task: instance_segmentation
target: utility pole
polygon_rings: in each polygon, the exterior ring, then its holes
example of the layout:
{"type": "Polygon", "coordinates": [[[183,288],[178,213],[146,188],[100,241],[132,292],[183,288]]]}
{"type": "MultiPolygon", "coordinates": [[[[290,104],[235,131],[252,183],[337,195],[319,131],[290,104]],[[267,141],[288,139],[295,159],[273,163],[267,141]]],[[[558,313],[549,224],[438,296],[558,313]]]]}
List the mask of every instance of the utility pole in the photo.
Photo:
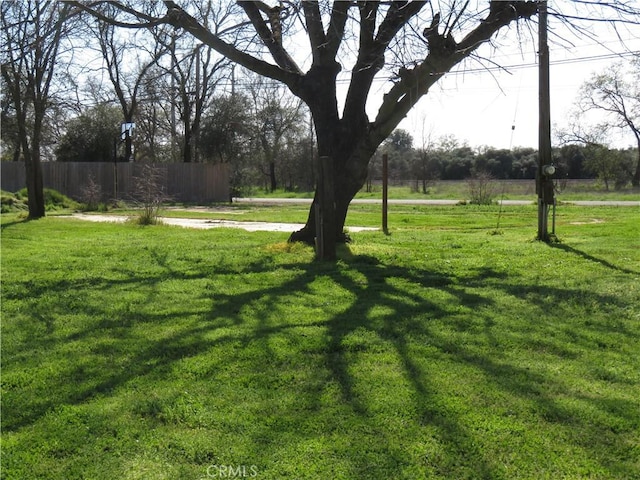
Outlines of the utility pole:
{"type": "Polygon", "coordinates": [[[550,96],[548,31],[548,23],[547,0],[540,0],[538,4],[539,24],[539,124],[538,168],[536,178],[536,191],[538,198],[538,230],[537,239],[547,242],[551,239],[548,230],[548,221],[549,207],[555,205],[553,181],[552,177],[555,172],[555,168],[552,164],[551,143],[550,96]]]}

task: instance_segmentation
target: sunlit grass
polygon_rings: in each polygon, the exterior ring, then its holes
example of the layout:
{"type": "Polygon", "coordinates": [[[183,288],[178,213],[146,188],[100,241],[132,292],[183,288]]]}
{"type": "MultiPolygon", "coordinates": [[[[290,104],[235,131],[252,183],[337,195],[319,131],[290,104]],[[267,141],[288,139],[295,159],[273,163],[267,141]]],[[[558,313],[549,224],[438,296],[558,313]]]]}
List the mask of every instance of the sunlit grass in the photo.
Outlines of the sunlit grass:
{"type": "MultiPolygon", "coordinates": [[[[287,233],[253,233],[223,229],[202,231],[163,226],[97,224],[62,218],[25,222],[10,216],[2,217],[2,478],[209,479],[219,466],[229,466],[259,478],[506,478],[635,478],[640,471],[638,451],[640,396],[640,256],[637,215],[633,208],[561,208],[557,218],[561,243],[551,246],[535,241],[536,207],[510,207],[501,211],[501,235],[494,235],[499,207],[394,207],[390,216],[391,236],[376,232],[353,233],[354,243],[340,248],[336,264],[314,262],[312,248],[286,243],[287,233]]],[[[253,207],[242,210],[251,220],[284,218],[303,223],[304,209],[253,207]]],[[[380,216],[374,207],[353,206],[350,224],[375,225],[380,216]]]]}
{"type": "MultiPolygon", "coordinates": [[[[464,200],[469,198],[469,186],[466,180],[454,180],[452,181],[433,181],[428,184],[425,194],[422,190],[422,184],[409,181],[399,183],[392,181],[388,189],[388,195],[390,199],[449,199],[464,200]]],[[[640,200],[640,189],[628,187],[618,190],[612,188],[608,190],[599,182],[595,180],[571,180],[567,182],[556,180],[557,196],[559,200],[640,200]]],[[[491,183],[494,200],[504,199],[513,200],[536,200],[535,180],[495,180],[491,183]]],[[[257,197],[294,198],[313,198],[313,192],[293,192],[280,189],[273,192],[257,188],[244,196],[257,197]]],[[[382,195],[381,181],[374,182],[369,188],[365,186],[355,197],[361,199],[380,199],[382,195]]]]}

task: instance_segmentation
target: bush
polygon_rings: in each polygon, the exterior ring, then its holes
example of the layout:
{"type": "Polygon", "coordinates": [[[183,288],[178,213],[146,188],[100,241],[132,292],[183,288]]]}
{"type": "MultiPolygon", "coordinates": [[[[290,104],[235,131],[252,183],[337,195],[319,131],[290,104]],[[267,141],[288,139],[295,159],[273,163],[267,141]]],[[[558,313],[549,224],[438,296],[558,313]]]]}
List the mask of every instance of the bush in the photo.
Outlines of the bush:
{"type": "Polygon", "coordinates": [[[134,178],[134,190],[132,194],[134,202],[142,211],[138,219],[138,223],[142,225],[153,225],[158,223],[159,210],[163,202],[170,201],[170,197],[165,193],[164,183],[165,183],[161,170],[150,164],[144,164],[141,175],[134,178]]]}
{"type": "MultiPolygon", "coordinates": [[[[43,191],[46,211],[52,211],[66,209],[78,209],[79,207],[78,203],[65,195],[55,190],[46,188],[43,191]]],[[[15,194],[16,198],[27,204],[28,198],[27,189],[23,188],[15,194]]]]}
{"type": "Polygon", "coordinates": [[[102,189],[100,184],[96,183],[94,176],[90,173],[87,183],[83,187],[81,193],[81,199],[84,203],[84,209],[87,211],[91,211],[100,210],[100,201],[102,197],[102,189]]]}
{"type": "Polygon", "coordinates": [[[3,213],[15,212],[20,211],[24,211],[28,209],[25,199],[19,198],[16,194],[9,192],[4,191],[0,191],[0,212],[3,213]]]}
{"type": "Polygon", "coordinates": [[[492,204],[495,193],[495,185],[494,178],[490,173],[483,171],[474,172],[473,176],[467,179],[467,184],[469,192],[469,203],[480,205],[488,205],[492,204]]]}

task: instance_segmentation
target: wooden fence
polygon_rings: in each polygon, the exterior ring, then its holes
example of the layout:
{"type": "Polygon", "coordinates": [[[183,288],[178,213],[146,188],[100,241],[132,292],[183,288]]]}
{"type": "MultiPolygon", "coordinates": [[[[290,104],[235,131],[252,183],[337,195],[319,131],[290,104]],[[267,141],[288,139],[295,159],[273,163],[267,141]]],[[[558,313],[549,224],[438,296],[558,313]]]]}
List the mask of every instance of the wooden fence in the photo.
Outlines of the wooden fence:
{"type": "MultiPolygon", "coordinates": [[[[131,199],[133,190],[136,184],[136,179],[143,175],[143,164],[134,163],[81,162],[42,162],[44,187],[54,189],[76,200],[82,200],[83,194],[92,179],[94,183],[100,186],[103,200],[120,199],[125,201],[131,199]]],[[[181,163],[179,164],[153,164],[163,181],[165,193],[174,201],[198,203],[225,202],[230,201],[229,176],[229,164],[181,163]]],[[[0,162],[1,190],[15,192],[26,187],[24,162],[6,162],[0,162]]]]}

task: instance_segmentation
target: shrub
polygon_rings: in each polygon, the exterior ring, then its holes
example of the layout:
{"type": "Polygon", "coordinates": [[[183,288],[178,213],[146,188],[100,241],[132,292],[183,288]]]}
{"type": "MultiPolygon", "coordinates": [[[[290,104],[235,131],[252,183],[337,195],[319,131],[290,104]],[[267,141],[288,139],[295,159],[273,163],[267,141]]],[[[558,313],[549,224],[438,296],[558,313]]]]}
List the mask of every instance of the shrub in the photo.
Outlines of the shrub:
{"type": "Polygon", "coordinates": [[[165,192],[163,175],[161,170],[150,164],[143,165],[141,176],[134,177],[134,189],[132,195],[134,203],[142,210],[137,222],[142,225],[153,225],[158,223],[158,217],[160,208],[163,202],[171,200],[165,192]]]}
{"type": "Polygon", "coordinates": [[[90,174],[86,184],[83,187],[81,193],[81,199],[85,205],[85,209],[89,211],[98,210],[100,206],[100,201],[102,197],[102,189],[100,184],[96,183],[93,174],[90,174]]]}
{"type": "MultiPolygon", "coordinates": [[[[48,211],[52,211],[64,209],[76,209],[79,207],[78,203],[65,195],[55,190],[47,188],[44,188],[43,193],[44,193],[45,209],[48,211]]],[[[27,188],[23,188],[15,194],[16,198],[23,201],[26,204],[28,200],[27,188]]]]}
{"type": "Polygon", "coordinates": [[[28,206],[24,200],[20,198],[14,193],[4,191],[0,191],[0,209],[1,213],[5,213],[28,210],[28,206]]]}
{"type": "Polygon", "coordinates": [[[476,171],[471,177],[467,179],[467,183],[469,194],[469,203],[480,205],[488,205],[492,204],[495,193],[495,185],[494,178],[490,173],[483,171],[476,171]]]}

